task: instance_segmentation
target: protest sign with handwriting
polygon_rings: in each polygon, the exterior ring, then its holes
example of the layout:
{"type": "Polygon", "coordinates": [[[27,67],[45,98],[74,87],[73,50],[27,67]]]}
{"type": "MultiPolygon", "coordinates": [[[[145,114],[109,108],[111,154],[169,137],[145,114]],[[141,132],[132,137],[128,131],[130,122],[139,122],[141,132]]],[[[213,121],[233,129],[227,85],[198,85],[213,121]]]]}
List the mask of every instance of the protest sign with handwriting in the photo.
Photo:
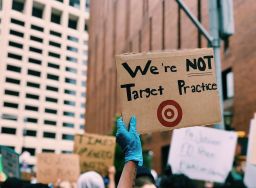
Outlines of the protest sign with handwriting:
{"type": "Polygon", "coordinates": [[[75,136],[74,147],[74,152],[77,153],[80,157],[80,166],[81,172],[85,172],[91,170],[96,171],[103,175],[107,175],[108,169],[111,166],[113,166],[115,145],[116,145],[115,137],[111,136],[106,136],[94,134],[90,134],[86,133],[83,135],[77,135],[75,136]]]}
{"type": "Polygon", "coordinates": [[[38,182],[43,183],[55,183],[59,180],[65,181],[76,182],[80,174],[79,163],[79,156],[74,154],[59,154],[47,153],[37,154],[37,178],[38,182]]]}
{"type": "Polygon", "coordinates": [[[216,182],[224,182],[226,178],[232,167],[237,139],[237,134],[234,132],[219,130],[211,128],[201,127],[194,127],[192,128],[185,128],[177,130],[174,130],[169,153],[168,164],[170,164],[172,168],[173,173],[182,173],[186,175],[192,179],[209,181],[216,182]]]}
{"type": "Polygon", "coordinates": [[[151,132],[191,126],[213,124],[219,122],[221,119],[219,100],[216,81],[215,67],[213,53],[212,49],[199,49],[165,52],[159,52],[116,55],[116,61],[118,80],[118,88],[120,92],[120,101],[124,120],[127,124],[131,115],[137,115],[138,127],[139,133],[151,132]]]}

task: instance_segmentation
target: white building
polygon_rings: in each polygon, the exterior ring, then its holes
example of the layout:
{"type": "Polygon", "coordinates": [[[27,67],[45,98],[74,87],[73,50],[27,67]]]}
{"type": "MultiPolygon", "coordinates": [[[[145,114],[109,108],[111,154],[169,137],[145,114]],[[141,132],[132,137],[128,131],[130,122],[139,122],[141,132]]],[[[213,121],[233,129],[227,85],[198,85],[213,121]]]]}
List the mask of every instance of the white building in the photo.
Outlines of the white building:
{"type": "MultiPolygon", "coordinates": [[[[73,151],[73,138],[75,133],[83,133],[85,120],[85,103],[88,41],[87,24],[89,16],[88,9],[85,0],[0,0],[0,46],[1,50],[0,57],[0,144],[14,148],[19,154],[23,151],[28,151],[34,156],[38,153],[44,152],[67,153],[73,151]]],[[[31,164],[35,163],[35,158],[31,158],[31,164]]]]}

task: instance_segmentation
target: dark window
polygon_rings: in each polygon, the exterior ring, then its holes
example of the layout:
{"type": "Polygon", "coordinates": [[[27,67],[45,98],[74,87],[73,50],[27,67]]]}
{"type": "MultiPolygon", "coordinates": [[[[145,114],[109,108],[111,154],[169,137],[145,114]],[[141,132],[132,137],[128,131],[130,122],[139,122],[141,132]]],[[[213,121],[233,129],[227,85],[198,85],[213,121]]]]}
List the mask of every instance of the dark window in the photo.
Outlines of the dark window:
{"type": "Polygon", "coordinates": [[[52,63],[49,62],[48,65],[48,67],[55,68],[55,69],[59,69],[61,67],[59,65],[52,63]]]}
{"type": "Polygon", "coordinates": [[[74,152],[70,151],[64,150],[60,152],[64,154],[70,154],[74,152]]]}
{"type": "Polygon", "coordinates": [[[37,133],[36,131],[32,130],[24,130],[23,133],[24,136],[29,136],[36,137],[37,133]]]}
{"type": "Polygon", "coordinates": [[[44,28],[39,26],[33,25],[31,25],[31,29],[42,32],[44,31],[44,28]]]}
{"type": "Polygon", "coordinates": [[[234,97],[234,82],[233,73],[231,68],[228,69],[222,72],[222,82],[223,92],[223,96],[224,100],[229,99],[234,97]]]}
{"type": "Polygon", "coordinates": [[[75,79],[65,78],[65,82],[68,83],[72,84],[76,84],[76,80],[75,79]]]}
{"type": "Polygon", "coordinates": [[[83,119],[85,118],[85,114],[80,114],[80,118],[83,119]]]}
{"type": "Polygon", "coordinates": [[[56,150],[46,149],[42,149],[42,153],[54,153],[55,151],[56,150]]]}
{"type": "Polygon", "coordinates": [[[72,112],[69,112],[65,111],[64,110],[63,115],[66,116],[74,117],[76,115],[72,112]]]}
{"type": "Polygon", "coordinates": [[[22,147],[22,152],[20,153],[23,153],[25,151],[29,152],[31,156],[35,156],[35,149],[33,148],[22,147]]]}
{"type": "Polygon", "coordinates": [[[72,95],[76,95],[76,91],[72,90],[68,90],[66,89],[63,91],[67,94],[72,95]]]}
{"type": "Polygon", "coordinates": [[[38,111],[38,107],[27,105],[25,105],[25,110],[34,111],[38,111]]]}
{"type": "Polygon", "coordinates": [[[57,124],[56,121],[46,120],[44,120],[44,124],[49,125],[57,126],[55,125],[57,124]]]}
{"type": "Polygon", "coordinates": [[[42,54],[42,50],[38,48],[33,47],[29,47],[29,51],[42,54]]]}
{"type": "Polygon", "coordinates": [[[80,0],[69,0],[69,5],[75,7],[76,8],[80,8],[80,0]]]}
{"type": "Polygon", "coordinates": [[[2,119],[14,121],[18,121],[16,120],[18,119],[16,115],[8,114],[2,114],[2,119]]]}
{"type": "Polygon", "coordinates": [[[77,63],[78,59],[77,61],[77,58],[72,57],[68,56],[67,55],[66,60],[72,62],[77,63]]]}
{"type": "Polygon", "coordinates": [[[85,127],[85,126],[81,124],[80,127],[80,129],[84,129],[85,127]]]}
{"type": "Polygon", "coordinates": [[[67,67],[64,69],[68,72],[77,73],[77,69],[69,67],[67,67]]]}
{"type": "Polygon", "coordinates": [[[68,123],[64,122],[63,125],[63,127],[74,128],[74,124],[72,123],[68,123]]]}
{"type": "Polygon", "coordinates": [[[46,108],[45,111],[46,113],[57,114],[57,110],[51,109],[46,108]]]}
{"type": "Polygon", "coordinates": [[[61,48],[61,44],[60,43],[52,42],[54,41],[49,41],[49,45],[54,46],[60,48],[61,48]]]}
{"type": "Polygon", "coordinates": [[[69,38],[67,39],[74,42],[78,42],[79,40],[77,37],[71,36],[66,37],[69,38]]]}
{"type": "Polygon", "coordinates": [[[41,75],[42,74],[38,71],[30,70],[30,68],[27,72],[29,76],[30,75],[40,77],[41,75]]]}
{"type": "Polygon", "coordinates": [[[10,30],[9,34],[10,32],[10,36],[11,35],[17,36],[23,38],[24,36],[24,34],[20,32],[14,30],[10,30]]]}
{"type": "Polygon", "coordinates": [[[72,135],[67,134],[63,134],[62,137],[63,140],[74,140],[74,136],[72,135]]]}
{"type": "Polygon", "coordinates": [[[62,23],[61,22],[61,20],[62,12],[56,9],[52,9],[51,16],[51,22],[58,24],[62,23]]]}
{"type": "Polygon", "coordinates": [[[40,84],[31,82],[27,82],[27,86],[29,87],[40,88],[40,84]]]}
{"type": "Polygon", "coordinates": [[[20,80],[15,79],[11,78],[9,78],[7,77],[5,81],[8,83],[16,84],[19,85],[20,84],[20,80]]]}
{"type": "Polygon", "coordinates": [[[28,61],[31,63],[41,65],[42,63],[42,61],[37,59],[31,58],[30,57],[28,61]]]}
{"type": "Polygon", "coordinates": [[[47,86],[46,89],[51,91],[58,92],[58,88],[51,86],[47,86]]]}
{"type": "Polygon", "coordinates": [[[25,24],[24,22],[13,18],[11,18],[11,23],[22,26],[26,25],[25,24]]]}
{"type": "Polygon", "coordinates": [[[24,122],[35,123],[39,122],[38,121],[36,118],[32,118],[28,117],[24,119],[24,122]]]}
{"type": "Polygon", "coordinates": [[[78,17],[71,15],[69,17],[68,23],[68,27],[72,29],[77,29],[78,21],[78,17]]]}
{"type": "Polygon", "coordinates": [[[9,102],[4,102],[4,107],[14,108],[18,108],[18,104],[9,102]]]}
{"type": "Polygon", "coordinates": [[[43,135],[44,138],[48,138],[55,139],[56,135],[55,133],[48,132],[44,132],[43,135]]]}
{"type": "Polygon", "coordinates": [[[39,96],[38,95],[30,94],[27,93],[26,96],[26,98],[34,99],[39,100],[39,96]]]}
{"type": "Polygon", "coordinates": [[[59,80],[59,76],[54,75],[50,74],[47,74],[47,79],[55,80],[58,81],[59,80]]]}
{"type": "Polygon", "coordinates": [[[16,54],[10,53],[8,53],[8,57],[14,59],[18,60],[22,60],[22,56],[16,54]]]}
{"type": "Polygon", "coordinates": [[[85,91],[84,93],[83,91],[81,94],[82,97],[85,97],[86,95],[85,91]]]}
{"type": "Polygon", "coordinates": [[[87,31],[88,33],[88,23],[85,22],[84,27],[84,31],[87,31]]]}
{"type": "Polygon", "coordinates": [[[74,101],[70,101],[64,100],[64,104],[66,105],[75,106],[75,102],[74,101]]]}
{"type": "Polygon", "coordinates": [[[68,46],[67,45],[67,50],[74,52],[78,52],[78,49],[74,47],[68,46]]]}
{"type": "Polygon", "coordinates": [[[23,45],[19,43],[15,42],[9,41],[9,46],[12,46],[13,47],[22,49],[23,47],[23,45]]]}
{"type": "Polygon", "coordinates": [[[59,101],[55,98],[47,97],[44,99],[48,102],[58,103],[57,102],[59,101]]]}
{"type": "Polygon", "coordinates": [[[63,4],[63,0],[56,0],[54,1],[62,2],[63,4]]]}
{"type": "Polygon", "coordinates": [[[82,86],[86,86],[86,81],[82,81],[81,84],[82,86]]]}
{"type": "Polygon", "coordinates": [[[39,18],[43,18],[44,7],[45,6],[41,4],[36,2],[33,2],[32,15],[39,18]]]}
{"type": "Polygon", "coordinates": [[[6,134],[10,134],[15,135],[16,133],[16,129],[14,128],[2,127],[1,133],[6,134]]]}
{"type": "Polygon", "coordinates": [[[12,9],[20,12],[23,12],[24,8],[25,1],[23,0],[24,1],[20,0],[13,0],[12,5],[12,9]]]}
{"type": "Polygon", "coordinates": [[[11,65],[7,65],[7,70],[15,72],[19,72],[20,73],[21,72],[21,68],[16,66],[11,65]]]}
{"type": "Polygon", "coordinates": [[[5,90],[5,93],[6,95],[19,96],[19,92],[10,90],[5,90]]]}
{"type": "Polygon", "coordinates": [[[58,32],[50,30],[50,34],[55,36],[60,37],[62,36],[62,34],[58,32]]]}
{"type": "Polygon", "coordinates": [[[48,55],[52,57],[59,58],[60,58],[60,54],[59,54],[52,52],[48,52],[48,55]]]}
{"type": "Polygon", "coordinates": [[[43,39],[35,36],[30,36],[30,40],[42,43],[43,41],[43,39]]]}

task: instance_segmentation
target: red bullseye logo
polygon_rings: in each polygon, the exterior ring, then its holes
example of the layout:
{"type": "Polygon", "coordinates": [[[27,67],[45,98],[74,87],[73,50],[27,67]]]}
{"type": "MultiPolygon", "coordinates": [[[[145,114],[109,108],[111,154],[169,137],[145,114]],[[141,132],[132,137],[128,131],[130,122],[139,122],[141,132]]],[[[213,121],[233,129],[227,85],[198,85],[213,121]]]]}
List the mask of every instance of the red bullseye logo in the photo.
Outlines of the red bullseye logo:
{"type": "Polygon", "coordinates": [[[179,104],[176,101],[172,100],[168,100],[161,102],[161,103],[158,107],[157,112],[157,116],[159,121],[163,126],[168,127],[174,127],[179,124],[180,120],[181,122],[182,116],[183,114],[182,109],[179,104]]]}

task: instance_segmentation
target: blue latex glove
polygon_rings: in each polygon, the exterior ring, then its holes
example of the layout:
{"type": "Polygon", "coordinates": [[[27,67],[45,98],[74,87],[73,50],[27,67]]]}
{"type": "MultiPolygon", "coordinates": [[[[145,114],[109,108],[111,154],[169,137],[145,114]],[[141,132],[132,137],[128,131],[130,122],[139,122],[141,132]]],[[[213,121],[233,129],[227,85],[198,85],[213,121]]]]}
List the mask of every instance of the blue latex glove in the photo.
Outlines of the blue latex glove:
{"type": "Polygon", "coordinates": [[[125,163],[129,161],[133,161],[138,162],[138,165],[141,166],[143,165],[142,149],[141,144],[140,138],[138,132],[137,134],[136,125],[136,120],[135,116],[132,116],[130,120],[130,124],[129,131],[127,129],[121,117],[118,118],[117,123],[117,132],[116,134],[117,142],[121,147],[125,155],[125,163]]]}

